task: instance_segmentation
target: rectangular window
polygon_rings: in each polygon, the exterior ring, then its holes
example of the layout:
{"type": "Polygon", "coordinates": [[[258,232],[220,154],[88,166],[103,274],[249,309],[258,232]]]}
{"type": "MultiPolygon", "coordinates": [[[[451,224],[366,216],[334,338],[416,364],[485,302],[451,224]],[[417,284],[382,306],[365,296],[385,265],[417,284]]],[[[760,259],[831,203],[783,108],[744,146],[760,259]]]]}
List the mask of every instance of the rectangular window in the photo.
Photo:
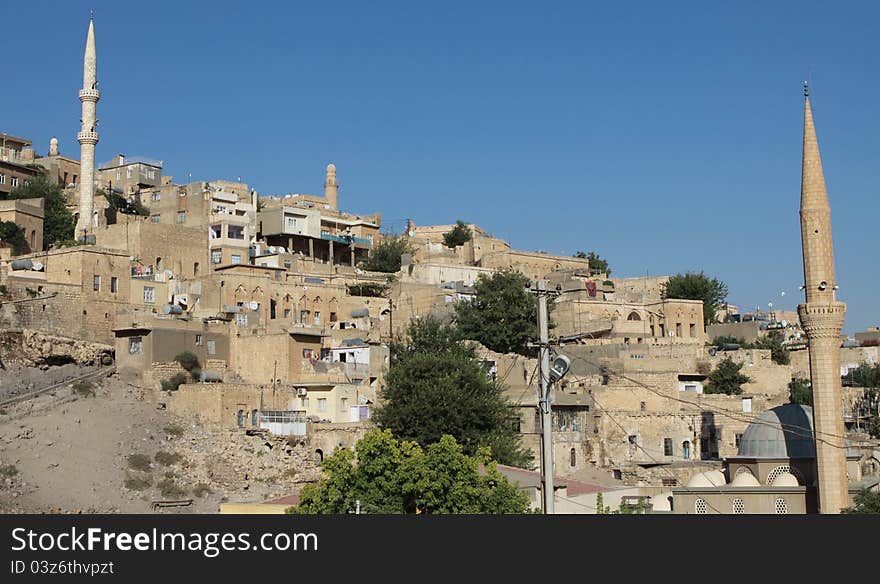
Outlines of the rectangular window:
{"type": "Polygon", "coordinates": [[[244,239],[244,227],[236,225],[227,225],[227,236],[231,239],[236,239],[240,240],[244,239]]]}
{"type": "Polygon", "coordinates": [[[176,222],[179,224],[185,223],[186,219],[186,211],[178,211],[176,215],[176,222]]]}
{"type": "Polygon", "coordinates": [[[206,351],[208,355],[215,355],[216,353],[216,341],[212,340],[208,340],[206,346],[206,351]]]}
{"type": "Polygon", "coordinates": [[[135,337],[130,337],[129,342],[129,354],[143,354],[142,336],[137,336],[135,337]]]}
{"type": "Polygon", "coordinates": [[[739,448],[741,441],[742,435],[741,433],[737,433],[736,435],[735,433],[735,445],[738,449],[739,448]]]}
{"type": "Polygon", "coordinates": [[[214,264],[220,264],[222,260],[222,250],[218,249],[211,249],[211,262],[214,264]]]}
{"type": "Polygon", "coordinates": [[[301,310],[300,313],[300,317],[299,321],[301,324],[305,324],[308,318],[308,311],[306,310],[301,310]]]}
{"type": "Polygon", "coordinates": [[[127,179],[131,179],[133,174],[133,170],[132,167],[128,167],[126,170],[126,177],[127,179]]]}
{"type": "Polygon", "coordinates": [[[249,315],[240,313],[235,315],[236,324],[241,327],[246,327],[248,323],[248,316],[249,315]]]}
{"type": "Polygon", "coordinates": [[[241,255],[239,254],[235,254],[231,255],[231,263],[234,264],[240,264],[241,262],[241,255]]]}
{"type": "Polygon", "coordinates": [[[11,186],[13,187],[17,187],[19,182],[19,178],[15,176],[12,176],[11,179],[11,186]]]}
{"type": "Polygon", "coordinates": [[[750,413],[752,410],[752,401],[751,397],[746,397],[742,398],[742,411],[745,413],[750,413]]]}
{"type": "Polygon", "coordinates": [[[0,174],[0,184],[6,184],[6,175],[4,174],[0,174]]]}
{"type": "Polygon", "coordinates": [[[330,312],[330,322],[337,322],[337,313],[335,312],[330,312]]]}
{"type": "Polygon", "coordinates": [[[320,325],[321,323],[321,315],[320,311],[316,311],[314,314],[314,324],[316,325],[320,325]]]}
{"type": "Polygon", "coordinates": [[[692,337],[692,338],[696,336],[696,325],[692,323],[691,325],[690,323],[689,329],[690,337],[692,337]]]}
{"type": "Polygon", "coordinates": [[[155,214],[151,216],[151,222],[156,223],[160,223],[161,218],[161,214],[155,214]]]}
{"type": "Polygon", "coordinates": [[[676,333],[675,331],[676,336],[681,337],[682,335],[682,323],[676,323],[676,333]]]}
{"type": "Polygon", "coordinates": [[[319,398],[318,401],[318,411],[322,412],[326,411],[326,406],[327,402],[326,398],[319,398]]]}
{"type": "Polygon", "coordinates": [[[290,270],[292,266],[292,264],[291,260],[284,260],[283,264],[285,268],[285,269],[290,270]]]}
{"type": "Polygon", "coordinates": [[[290,318],[291,314],[291,309],[286,308],[286,309],[283,310],[283,318],[288,319],[286,318],[290,318]]]}
{"type": "Polygon", "coordinates": [[[301,397],[303,398],[300,398],[301,407],[305,409],[309,407],[309,398],[305,397],[301,397]]]}
{"type": "Polygon", "coordinates": [[[101,276],[97,275],[93,275],[93,291],[97,291],[96,292],[100,291],[101,276]]]}
{"type": "Polygon", "coordinates": [[[196,334],[195,337],[195,345],[198,346],[202,346],[203,342],[203,335],[201,334],[196,334]]]}
{"type": "Polygon", "coordinates": [[[673,442],[671,438],[664,438],[664,456],[673,456],[673,442]]]}
{"type": "Polygon", "coordinates": [[[155,288],[151,287],[144,287],[143,292],[143,300],[144,304],[155,304],[155,288]]]}
{"type": "Polygon", "coordinates": [[[110,292],[113,293],[117,293],[118,291],[118,278],[116,277],[111,277],[111,283],[110,292]]]}

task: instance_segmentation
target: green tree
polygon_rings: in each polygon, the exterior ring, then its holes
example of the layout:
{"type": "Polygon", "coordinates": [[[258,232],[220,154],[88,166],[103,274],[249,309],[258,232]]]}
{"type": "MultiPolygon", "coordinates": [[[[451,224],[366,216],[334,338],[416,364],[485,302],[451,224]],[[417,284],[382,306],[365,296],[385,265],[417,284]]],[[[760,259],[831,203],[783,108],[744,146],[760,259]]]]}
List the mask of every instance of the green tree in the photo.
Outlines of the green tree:
{"type": "Polygon", "coordinates": [[[810,379],[795,377],[789,382],[788,387],[790,391],[790,403],[809,406],[813,406],[813,398],[810,379]]]}
{"type": "Polygon", "coordinates": [[[374,430],[357,443],[355,450],[341,449],[322,463],[325,477],[317,483],[305,486],[301,492],[299,505],[288,509],[289,514],[342,514],[354,512],[359,502],[362,513],[491,514],[529,513],[528,497],[501,475],[486,449],[481,449],[476,456],[468,456],[452,436],[445,435],[437,442],[423,448],[413,441],[398,441],[389,430],[374,430]]]}
{"type": "Polygon", "coordinates": [[[708,375],[708,382],[704,391],[708,394],[717,394],[738,395],[743,393],[741,385],[750,381],[749,377],[741,373],[743,363],[735,363],[729,356],[719,363],[717,367],[708,375]]]}
{"type": "Polygon", "coordinates": [[[872,492],[865,489],[854,495],[854,505],[843,509],[841,513],[850,514],[880,514],[880,492],[872,492]]]}
{"type": "Polygon", "coordinates": [[[589,262],[589,268],[592,273],[598,274],[603,273],[610,277],[611,273],[611,269],[607,261],[594,252],[585,253],[584,251],[578,251],[572,256],[581,259],[587,259],[589,262]]]}
{"type": "Polygon", "coordinates": [[[380,242],[374,245],[367,260],[361,263],[361,267],[366,270],[379,272],[392,273],[399,271],[401,267],[401,256],[405,254],[410,254],[414,251],[410,243],[408,238],[402,235],[386,234],[380,242]]]}
{"type": "Polygon", "coordinates": [[[468,225],[459,219],[452,229],[444,234],[443,239],[445,247],[454,248],[463,245],[472,239],[472,232],[468,225]]]}
{"type": "Polygon", "coordinates": [[[851,370],[846,375],[842,376],[842,380],[851,386],[867,388],[875,388],[880,387],[880,364],[874,365],[873,366],[866,363],[863,363],[851,370]]]}
{"type": "Polygon", "coordinates": [[[726,344],[738,344],[742,348],[747,348],[748,343],[742,338],[735,337],[730,335],[723,335],[714,338],[710,343],[712,345],[717,347],[726,344]]]}
{"type": "Polygon", "coordinates": [[[57,243],[68,242],[74,240],[75,223],[73,215],[67,210],[65,198],[60,186],[50,181],[43,176],[39,176],[32,179],[26,184],[21,185],[11,192],[9,198],[14,199],[44,198],[44,211],[43,240],[44,250],[57,243]]]}
{"type": "Polygon", "coordinates": [[[678,299],[701,300],[703,304],[704,324],[709,324],[716,321],[716,314],[718,310],[726,300],[728,289],[726,284],[714,278],[710,278],[702,272],[694,273],[679,274],[672,276],[664,286],[662,292],[663,298],[678,299]]]}
{"type": "MultiPolygon", "coordinates": [[[[522,355],[531,356],[537,354],[535,349],[527,347],[527,343],[536,336],[537,322],[537,310],[535,298],[524,288],[531,281],[520,272],[509,270],[501,270],[489,276],[481,274],[474,286],[476,293],[474,300],[458,302],[455,306],[455,318],[460,334],[464,338],[478,341],[491,350],[502,353],[514,352],[522,355]]],[[[547,310],[552,310],[554,304],[550,302],[547,310]]]]}
{"type": "Polygon", "coordinates": [[[769,336],[759,337],[755,342],[751,343],[751,348],[760,349],[769,349],[771,352],[771,360],[775,363],[781,365],[786,365],[790,364],[790,352],[783,346],[781,338],[777,335],[767,335],[769,336]]]}
{"type": "Polygon", "coordinates": [[[11,246],[13,255],[20,255],[36,250],[30,250],[23,229],[18,225],[11,221],[0,222],[0,240],[11,246]]]}
{"type": "Polygon", "coordinates": [[[513,414],[512,405],[504,395],[502,385],[487,374],[473,347],[458,338],[456,329],[429,317],[412,321],[408,328],[408,340],[399,339],[391,344],[390,366],[386,378],[386,385],[381,393],[383,404],[373,416],[380,427],[388,429],[403,440],[413,440],[424,447],[437,441],[444,435],[452,435],[468,454],[475,455],[481,447],[489,447],[494,458],[504,464],[524,467],[531,466],[531,453],[521,449],[518,434],[509,422],[513,414]]]}

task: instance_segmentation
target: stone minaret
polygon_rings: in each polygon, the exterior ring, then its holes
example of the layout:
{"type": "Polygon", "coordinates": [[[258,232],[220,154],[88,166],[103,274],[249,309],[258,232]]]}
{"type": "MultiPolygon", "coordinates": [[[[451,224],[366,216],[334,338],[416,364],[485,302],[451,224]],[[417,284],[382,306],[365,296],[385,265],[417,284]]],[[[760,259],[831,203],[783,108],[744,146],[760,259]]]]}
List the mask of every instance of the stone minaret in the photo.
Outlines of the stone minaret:
{"type": "Polygon", "coordinates": [[[836,284],[834,266],[830,209],[808,93],[805,83],[805,110],[803,144],[801,205],[800,209],[806,303],[797,306],[801,324],[809,340],[810,373],[813,397],[814,434],[816,439],[817,471],[820,513],[838,514],[848,503],[848,488],[840,376],[840,336],[846,308],[844,303],[836,301],[836,284]]]}
{"type": "Polygon", "coordinates": [[[326,175],[324,188],[325,198],[327,202],[333,210],[338,210],[338,184],[336,174],[336,166],[331,162],[326,169],[326,175]]]}
{"type": "Polygon", "coordinates": [[[84,57],[84,72],[83,87],[79,93],[79,98],[82,103],[81,131],[77,135],[77,139],[81,146],[80,165],[80,196],[79,217],[76,228],[76,235],[78,239],[93,231],[93,221],[95,169],[95,147],[99,140],[99,135],[97,131],[96,105],[100,98],[100,93],[97,88],[96,57],[93,17],[90,21],[84,57]]]}

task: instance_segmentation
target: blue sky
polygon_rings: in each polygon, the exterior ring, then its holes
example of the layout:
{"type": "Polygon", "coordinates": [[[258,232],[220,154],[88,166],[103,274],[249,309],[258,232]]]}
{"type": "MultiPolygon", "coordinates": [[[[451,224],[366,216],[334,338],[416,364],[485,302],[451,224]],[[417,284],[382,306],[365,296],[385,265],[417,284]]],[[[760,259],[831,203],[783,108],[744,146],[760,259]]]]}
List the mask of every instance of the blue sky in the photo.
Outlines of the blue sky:
{"type": "Polygon", "coordinates": [[[845,330],[851,333],[880,322],[874,300],[880,277],[873,265],[880,201],[875,172],[880,166],[880,119],[877,115],[880,2],[836,2],[534,2],[117,2],[94,0],[90,2],[3,2],[0,19],[8,23],[0,40],[6,78],[0,98],[0,131],[31,138],[41,152],[57,134],[62,152],[76,156],[82,62],[89,7],[95,8],[100,87],[98,160],[121,153],[159,158],[176,181],[240,177],[262,193],[321,192],[324,166],[332,160],[338,166],[341,206],[352,212],[382,212],[386,226],[400,230],[408,217],[421,224],[473,221],[521,249],[567,254],[592,249],[610,261],[616,276],[636,276],[702,270],[729,283],[729,301],[745,308],[796,307],[802,275],[798,213],[802,120],[802,80],[811,79],[814,112],[831,201],[840,296],[849,306],[845,330]]]}

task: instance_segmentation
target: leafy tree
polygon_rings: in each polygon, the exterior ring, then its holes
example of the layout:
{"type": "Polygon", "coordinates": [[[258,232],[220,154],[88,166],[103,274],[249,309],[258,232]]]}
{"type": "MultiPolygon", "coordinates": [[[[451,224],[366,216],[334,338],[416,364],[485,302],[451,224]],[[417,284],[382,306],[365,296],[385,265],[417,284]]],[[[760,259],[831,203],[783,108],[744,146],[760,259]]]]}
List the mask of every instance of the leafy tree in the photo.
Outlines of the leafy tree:
{"type": "Polygon", "coordinates": [[[0,223],[0,240],[10,245],[12,248],[13,255],[21,255],[31,251],[27,242],[23,229],[18,225],[11,221],[4,221],[0,223]]]}
{"type": "Polygon", "coordinates": [[[662,298],[677,299],[702,300],[703,304],[704,324],[715,323],[717,311],[726,300],[728,289],[726,284],[714,278],[710,278],[701,271],[700,273],[690,273],[673,275],[662,289],[662,298]]]}
{"type": "Polygon", "coordinates": [[[745,339],[736,337],[729,335],[723,335],[714,338],[710,343],[711,345],[716,346],[720,346],[726,344],[739,344],[742,348],[746,348],[748,344],[745,339]]]}
{"type": "Polygon", "coordinates": [[[399,271],[401,267],[401,256],[405,254],[410,254],[414,251],[410,243],[408,238],[402,235],[387,234],[381,241],[374,246],[367,260],[361,263],[361,267],[366,270],[379,272],[392,273],[399,271]]]}
{"type": "Polygon", "coordinates": [[[876,416],[872,417],[868,423],[868,429],[869,435],[873,438],[880,438],[880,416],[876,416]]]}
{"type": "Polygon", "coordinates": [[[790,403],[809,406],[813,406],[813,398],[811,384],[810,380],[804,378],[796,377],[791,380],[788,385],[790,392],[790,403]]]}
{"type": "Polygon", "coordinates": [[[65,198],[60,186],[50,181],[43,176],[39,176],[32,179],[26,184],[21,185],[12,191],[9,198],[14,199],[44,198],[44,213],[43,236],[44,250],[57,243],[67,242],[74,239],[75,223],[73,215],[67,210],[65,198]]]}
{"type": "MultiPolygon", "coordinates": [[[[536,354],[535,350],[526,346],[530,339],[535,338],[537,326],[537,307],[534,297],[524,289],[529,281],[528,277],[519,272],[510,270],[501,270],[489,276],[481,274],[474,286],[476,293],[474,300],[460,302],[455,305],[455,318],[460,334],[464,338],[478,341],[491,350],[502,353],[514,352],[523,355],[531,356],[536,354]]],[[[552,300],[548,306],[548,310],[552,310],[553,306],[552,300]]]]}
{"type": "Polygon", "coordinates": [[[384,284],[374,283],[360,283],[347,286],[348,294],[352,296],[371,297],[383,297],[386,292],[387,292],[388,286],[384,284]]]}
{"type": "Polygon", "coordinates": [[[452,435],[468,455],[475,455],[481,447],[489,447],[494,458],[504,464],[524,467],[531,465],[531,453],[523,450],[519,443],[519,435],[509,423],[512,405],[504,395],[501,384],[487,375],[473,347],[459,339],[454,328],[429,317],[412,321],[408,328],[408,341],[399,340],[391,344],[390,366],[386,378],[386,386],[381,393],[383,404],[375,413],[374,418],[380,427],[390,430],[401,439],[414,441],[424,447],[438,441],[444,435],[452,435]]]}
{"type": "Polygon", "coordinates": [[[104,196],[108,202],[109,208],[123,214],[137,215],[142,216],[148,216],[149,212],[147,208],[143,206],[138,197],[134,197],[130,200],[115,192],[105,193],[102,189],[98,189],[95,194],[104,196]]]}
{"type": "Polygon", "coordinates": [[[743,392],[741,385],[750,381],[749,377],[741,373],[743,363],[735,363],[729,356],[719,363],[717,367],[708,375],[708,382],[704,391],[708,394],[717,394],[738,395],[743,392]]]}
{"type": "Polygon", "coordinates": [[[437,442],[423,448],[413,441],[398,441],[389,430],[374,430],[357,443],[355,450],[341,449],[322,463],[325,478],[303,488],[298,506],[287,509],[290,514],[342,514],[354,512],[359,501],[361,513],[492,514],[529,513],[528,497],[501,475],[486,449],[480,449],[476,456],[468,456],[452,436],[445,435],[437,442]]]}
{"type": "Polygon", "coordinates": [[[880,364],[872,366],[866,363],[862,363],[857,367],[849,371],[846,375],[842,376],[842,381],[846,381],[849,385],[866,388],[875,388],[880,387],[880,364]]]}
{"type": "Polygon", "coordinates": [[[841,513],[850,514],[880,514],[880,492],[872,492],[865,489],[854,495],[854,505],[843,509],[841,513]]]}
{"type": "Polygon", "coordinates": [[[472,239],[472,233],[470,228],[463,221],[458,220],[453,228],[448,232],[444,234],[443,240],[446,247],[453,248],[463,245],[472,239]]]}
{"type": "Polygon", "coordinates": [[[604,273],[609,277],[611,274],[611,270],[607,261],[601,258],[597,253],[593,252],[586,253],[583,251],[578,251],[572,256],[581,259],[587,259],[589,262],[589,267],[590,271],[597,274],[604,273]]]}
{"type": "Polygon", "coordinates": [[[780,337],[776,335],[769,335],[764,337],[759,337],[755,342],[750,344],[751,348],[760,349],[769,349],[771,352],[771,360],[775,363],[781,365],[786,365],[790,364],[790,353],[784,346],[780,337]]]}
{"type": "Polygon", "coordinates": [[[199,379],[202,371],[200,362],[195,354],[189,351],[183,351],[175,356],[174,360],[180,364],[184,369],[190,373],[193,379],[199,379]]]}

